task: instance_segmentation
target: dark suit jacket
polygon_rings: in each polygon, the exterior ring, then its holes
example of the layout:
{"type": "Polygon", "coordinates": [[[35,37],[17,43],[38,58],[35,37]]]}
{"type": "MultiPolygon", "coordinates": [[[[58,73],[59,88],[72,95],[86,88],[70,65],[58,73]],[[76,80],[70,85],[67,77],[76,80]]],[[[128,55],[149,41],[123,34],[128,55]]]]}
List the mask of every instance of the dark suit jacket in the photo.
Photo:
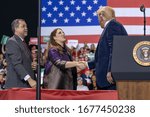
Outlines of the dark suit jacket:
{"type": "Polygon", "coordinates": [[[98,43],[95,55],[95,60],[89,63],[88,64],[90,68],[95,68],[96,70],[96,75],[97,85],[100,87],[106,87],[110,86],[110,83],[108,82],[106,76],[108,71],[109,72],[110,72],[111,66],[112,53],[113,41],[113,36],[116,35],[127,35],[127,33],[125,29],[122,24],[121,24],[115,20],[111,20],[106,26],[103,31],[101,35],[101,37],[98,43]]]}
{"type": "Polygon", "coordinates": [[[27,81],[24,80],[24,77],[28,74],[32,77],[30,78],[34,78],[34,73],[31,66],[32,59],[31,58],[31,54],[27,47],[27,46],[24,45],[24,42],[17,36],[15,35],[9,39],[6,45],[6,60],[8,64],[7,71],[6,88],[19,87],[30,87],[27,81]]]}

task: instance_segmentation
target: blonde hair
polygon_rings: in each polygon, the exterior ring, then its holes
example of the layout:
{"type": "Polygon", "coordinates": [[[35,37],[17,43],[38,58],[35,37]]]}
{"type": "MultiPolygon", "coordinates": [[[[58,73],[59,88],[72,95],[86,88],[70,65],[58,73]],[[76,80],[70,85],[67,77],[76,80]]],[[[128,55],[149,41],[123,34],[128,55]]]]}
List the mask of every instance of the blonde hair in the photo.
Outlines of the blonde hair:
{"type": "Polygon", "coordinates": [[[109,6],[104,6],[106,7],[102,7],[97,10],[98,17],[99,15],[103,15],[103,18],[104,16],[107,21],[111,19],[115,19],[115,12],[113,8],[109,6]]]}

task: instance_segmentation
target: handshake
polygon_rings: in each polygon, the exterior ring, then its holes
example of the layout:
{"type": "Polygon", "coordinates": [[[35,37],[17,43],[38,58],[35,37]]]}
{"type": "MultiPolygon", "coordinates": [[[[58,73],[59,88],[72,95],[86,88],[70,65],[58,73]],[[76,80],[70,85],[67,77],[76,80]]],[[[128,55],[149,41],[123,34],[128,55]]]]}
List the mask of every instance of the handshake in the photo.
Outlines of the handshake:
{"type": "Polygon", "coordinates": [[[84,61],[80,61],[78,62],[76,68],[77,66],[77,72],[79,72],[83,70],[88,67],[88,66],[87,62],[84,61]]]}

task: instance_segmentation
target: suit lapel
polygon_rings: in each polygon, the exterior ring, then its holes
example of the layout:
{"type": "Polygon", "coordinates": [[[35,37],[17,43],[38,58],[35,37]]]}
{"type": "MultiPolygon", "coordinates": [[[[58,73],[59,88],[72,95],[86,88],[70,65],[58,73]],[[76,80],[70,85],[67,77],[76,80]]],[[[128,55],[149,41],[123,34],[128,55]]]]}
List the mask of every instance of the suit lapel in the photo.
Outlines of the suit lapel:
{"type": "Polygon", "coordinates": [[[26,56],[31,58],[31,53],[28,47],[27,46],[26,44],[25,46],[25,42],[24,42],[20,39],[21,38],[16,35],[14,35],[15,38],[18,44],[18,45],[25,54],[26,56]]]}
{"type": "Polygon", "coordinates": [[[98,57],[98,53],[99,47],[104,35],[107,30],[107,28],[110,24],[111,22],[115,22],[115,20],[114,19],[110,21],[103,30],[98,43],[95,55],[95,61],[97,61],[98,57]]]}

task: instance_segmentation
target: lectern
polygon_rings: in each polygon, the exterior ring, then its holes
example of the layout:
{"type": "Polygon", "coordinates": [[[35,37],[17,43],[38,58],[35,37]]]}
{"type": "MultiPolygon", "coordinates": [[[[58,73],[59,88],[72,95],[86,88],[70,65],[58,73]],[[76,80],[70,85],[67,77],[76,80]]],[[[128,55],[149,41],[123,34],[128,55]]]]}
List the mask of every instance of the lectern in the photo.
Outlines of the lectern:
{"type": "Polygon", "coordinates": [[[113,76],[116,81],[118,93],[119,95],[119,99],[128,100],[128,99],[133,100],[145,100],[150,99],[150,36],[114,36],[113,44],[112,61],[111,69],[112,73],[113,76]]]}

